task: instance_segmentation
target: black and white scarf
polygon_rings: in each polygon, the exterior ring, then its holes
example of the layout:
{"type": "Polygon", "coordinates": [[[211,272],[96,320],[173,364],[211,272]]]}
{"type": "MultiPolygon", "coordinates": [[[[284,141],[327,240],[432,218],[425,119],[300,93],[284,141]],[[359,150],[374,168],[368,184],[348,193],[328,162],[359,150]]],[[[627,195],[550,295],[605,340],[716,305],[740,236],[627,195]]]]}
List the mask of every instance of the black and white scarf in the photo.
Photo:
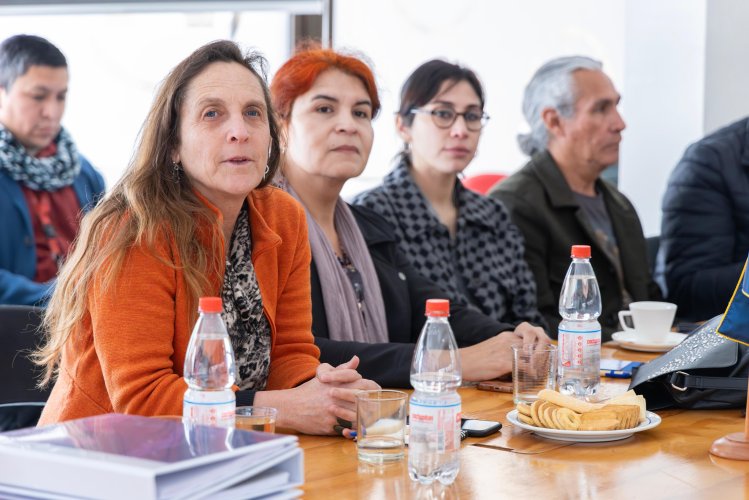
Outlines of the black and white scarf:
{"type": "Polygon", "coordinates": [[[17,140],[8,129],[0,124],[0,170],[6,171],[12,179],[31,189],[41,191],[55,191],[72,184],[79,174],[81,166],[77,150],[70,136],[65,129],[61,129],[55,141],[57,148],[56,154],[48,157],[39,158],[29,155],[25,148],[17,140]]]}
{"type": "Polygon", "coordinates": [[[264,314],[261,294],[251,259],[252,247],[248,210],[245,204],[239,214],[230,243],[231,247],[226,263],[222,295],[224,310],[222,317],[225,321],[236,359],[238,378],[236,383],[240,390],[261,390],[265,388],[269,372],[271,344],[271,332],[269,323],[264,314]]]}

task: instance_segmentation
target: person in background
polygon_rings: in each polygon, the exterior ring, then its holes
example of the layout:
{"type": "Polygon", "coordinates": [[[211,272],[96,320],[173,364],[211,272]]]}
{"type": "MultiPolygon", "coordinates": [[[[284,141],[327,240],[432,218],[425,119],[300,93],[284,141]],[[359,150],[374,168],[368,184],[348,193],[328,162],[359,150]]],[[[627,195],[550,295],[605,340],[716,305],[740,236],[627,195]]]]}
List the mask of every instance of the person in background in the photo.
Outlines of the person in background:
{"type": "Polygon", "coordinates": [[[200,295],[223,298],[225,320],[237,360],[237,405],[271,406],[278,409],[277,425],[312,434],[334,434],[338,419],[355,421],[355,391],[378,387],[356,373],[356,357],[336,368],[319,364],[319,352],[312,338],[309,269],[310,254],[304,211],[289,195],[268,185],[279,161],[278,129],[265,80],[264,59],[252,54],[245,56],[234,42],[216,41],[200,48],[172,69],[159,90],[144,125],[133,161],[107,198],[83,218],[80,239],[62,270],[44,319],[49,339],[35,357],[45,368],[44,382],[57,379],[39,422],[43,424],[109,412],[148,415],[179,415],[187,386],[181,373],[200,295]]]}
{"type": "Polygon", "coordinates": [[[66,59],[59,49],[43,38],[30,35],[15,35],[0,43],[0,225],[3,235],[0,239],[0,304],[44,305],[54,285],[59,268],[79,230],[79,214],[90,209],[104,192],[104,179],[78,151],[70,135],[60,124],[64,112],[69,78],[66,59]]]}
{"type": "Polygon", "coordinates": [[[744,118],[707,136],[689,147],[671,174],[662,204],[663,212],[660,246],[664,259],[666,288],[669,299],[677,304],[680,316],[693,321],[706,320],[724,312],[733,292],[749,252],[749,118],[744,118]]]}
{"type": "Polygon", "coordinates": [[[631,202],[617,189],[600,178],[601,173],[609,166],[618,162],[621,137],[625,124],[617,109],[620,96],[598,61],[582,56],[556,58],[543,65],[534,75],[524,91],[523,112],[532,132],[518,136],[520,148],[532,158],[522,169],[492,188],[489,195],[504,202],[525,238],[525,257],[536,278],[539,307],[552,331],[556,332],[561,318],[558,313],[559,296],[570,260],[570,247],[575,244],[591,245],[592,263],[601,291],[602,311],[600,318],[604,342],[618,329],[617,313],[634,301],[662,299],[661,291],[652,278],[647,260],[645,239],[638,216],[631,202]]]}
{"type": "Polygon", "coordinates": [[[431,60],[421,65],[408,77],[401,91],[401,103],[396,118],[396,127],[404,145],[395,168],[384,179],[382,185],[358,196],[354,202],[378,213],[388,221],[397,236],[400,248],[419,273],[433,281],[449,294],[450,299],[476,309],[498,321],[515,324],[525,321],[545,327],[545,320],[536,307],[536,288],[533,275],[525,261],[522,234],[511,220],[507,210],[500,201],[482,196],[463,187],[458,177],[475,157],[483,126],[489,118],[484,111],[484,91],[476,75],[469,69],[440,60],[431,60]]]}
{"type": "MultiPolygon", "coordinates": [[[[384,386],[408,387],[411,361],[416,341],[424,322],[425,301],[430,298],[444,298],[447,294],[435,284],[417,272],[397,246],[397,238],[391,226],[375,212],[362,207],[350,206],[339,197],[346,181],[362,174],[373,143],[372,121],[381,107],[373,75],[369,67],[358,58],[326,49],[308,47],[291,58],[276,73],[271,86],[274,108],[280,117],[285,141],[281,184],[305,206],[313,260],[312,271],[313,332],[323,360],[335,364],[356,354],[361,360],[359,367],[362,375],[384,386]]],[[[511,344],[549,342],[543,330],[525,323],[517,327],[497,321],[457,302],[452,302],[450,319],[460,350],[464,380],[477,381],[497,377],[511,371],[511,344]]]]}

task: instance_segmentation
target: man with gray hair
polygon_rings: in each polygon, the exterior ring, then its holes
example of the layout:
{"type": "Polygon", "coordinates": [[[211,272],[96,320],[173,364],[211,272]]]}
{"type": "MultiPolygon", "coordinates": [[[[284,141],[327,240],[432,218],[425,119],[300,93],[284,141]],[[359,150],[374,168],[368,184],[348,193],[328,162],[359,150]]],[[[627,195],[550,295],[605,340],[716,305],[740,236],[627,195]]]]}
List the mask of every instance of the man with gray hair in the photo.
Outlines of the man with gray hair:
{"type": "Polygon", "coordinates": [[[586,57],[575,56],[558,58],[544,64],[535,74],[525,90],[523,111],[532,131],[518,137],[521,149],[532,158],[523,168],[493,188],[489,195],[501,200],[509,209],[514,222],[524,234],[526,259],[537,281],[538,306],[554,333],[559,323],[558,302],[565,275],[570,262],[570,246],[577,244],[591,245],[592,264],[600,286],[602,298],[602,313],[599,317],[605,342],[618,327],[617,313],[633,301],[662,299],[661,291],[653,280],[648,266],[645,241],[638,216],[630,201],[613,186],[600,179],[600,174],[609,166],[618,162],[621,137],[625,124],[617,109],[620,98],[611,81],[603,72],[601,63],[586,57]]]}
{"type": "Polygon", "coordinates": [[[68,85],[67,61],[58,48],[43,38],[29,35],[16,35],[0,43],[0,226],[2,230],[0,241],[0,304],[43,305],[70,246],[78,231],[81,211],[90,208],[104,191],[103,178],[78,152],[71,138],[61,125],[68,85]]]}

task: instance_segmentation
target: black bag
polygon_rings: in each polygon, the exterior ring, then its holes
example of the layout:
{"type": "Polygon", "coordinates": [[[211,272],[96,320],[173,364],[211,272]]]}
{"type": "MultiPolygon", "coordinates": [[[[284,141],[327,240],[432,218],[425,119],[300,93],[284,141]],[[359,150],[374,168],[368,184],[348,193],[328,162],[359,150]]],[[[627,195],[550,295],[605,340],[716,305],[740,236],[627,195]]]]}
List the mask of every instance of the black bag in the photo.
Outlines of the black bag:
{"type": "Polygon", "coordinates": [[[721,314],[702,325],[693,332],[680,344],[666,354],[639,367],[634,375],[630,386],[636,393],[645,396],[648,410],[656,410],[674,407],[692,409],[719,409],[745,407],[747,398],[749,366],[749,347],[727,339],[715,332],[722,318],[721,314]]]}

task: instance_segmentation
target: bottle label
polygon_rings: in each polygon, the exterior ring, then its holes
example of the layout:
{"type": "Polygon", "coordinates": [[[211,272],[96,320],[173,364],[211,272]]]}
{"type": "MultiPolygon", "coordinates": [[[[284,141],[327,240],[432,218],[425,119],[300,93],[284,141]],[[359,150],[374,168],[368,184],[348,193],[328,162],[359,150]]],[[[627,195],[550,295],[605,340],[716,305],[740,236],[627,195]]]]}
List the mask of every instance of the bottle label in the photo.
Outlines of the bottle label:
{"type": "Polygon", "coordinates": [[[566,368],[578,368],[586,366],[586,360],[592,359],[596,354],[600,352],[601,336],[601,329],[572,330],[559,328],[558,335],[560,365],[566,368]]]}
{"type": "Polygon", "coordinates": [[[183,402],[183,418],[192,423],[196,424],[226,427],[234,427],[235,417],[236,401],[234,393],[230,390],[218,391],[204,391],[188,389],[185,394],[183,402]]]}
{"type": "Polygon", "coordinates": [[[443,406],[428,405],[415,402],[411,399],[409,422],[410,434],[423,436],[422,442],[427,448],[429,452],[441,453],[459,450],[460,444],[461,406],[460,402],[443,406]]]}

